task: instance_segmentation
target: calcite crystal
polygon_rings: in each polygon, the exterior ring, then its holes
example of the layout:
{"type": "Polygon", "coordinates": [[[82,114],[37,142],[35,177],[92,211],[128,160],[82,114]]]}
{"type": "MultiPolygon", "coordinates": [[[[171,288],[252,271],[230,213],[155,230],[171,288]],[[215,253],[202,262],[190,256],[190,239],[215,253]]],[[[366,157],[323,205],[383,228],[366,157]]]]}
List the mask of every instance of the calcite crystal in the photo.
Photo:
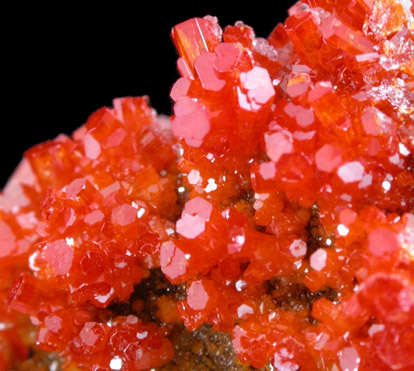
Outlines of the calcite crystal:
{"type": "Polygon", "coordinates": [[[281,370],[414,370],[414,163],[414,8],[411,0],[303,0],[292,7],[284,24],[279,24],[267,39],[256,37],[252,28],[240,22],[221,30],[215,17],[193,18],[174,27],[171,34],[179,55],[177,65],[180,77],[170,91],[175,110],[171,119],[156,115],[145,98],[115,98],[112,108],[99,109],[70,137],[64,135],[30,149],[0,195],[0,369],[38,369],[51,368],[103,370],[200,369],[237,370],[259,368],[281,370]]]}

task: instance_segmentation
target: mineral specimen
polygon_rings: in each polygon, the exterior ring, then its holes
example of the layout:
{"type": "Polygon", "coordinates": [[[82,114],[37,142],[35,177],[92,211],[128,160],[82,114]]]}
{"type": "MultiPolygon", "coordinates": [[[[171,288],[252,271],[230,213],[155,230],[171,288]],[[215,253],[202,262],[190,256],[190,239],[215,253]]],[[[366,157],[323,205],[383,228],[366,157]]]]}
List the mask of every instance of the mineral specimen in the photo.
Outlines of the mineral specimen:
{"type": "Polygon", "coordinates": [[[414,195],[414,10],[411,0],[303,0],[292,7],[285,23],[278,25],[267,39],[257,38],[250,27],[239,22],[222,30],[215,17],[195,18],[173,27],[172,38],[179,54],[177,66],[181,76],[170,91],[175,113],[170,119],[155,114],[145,98],[115,98],[112,108],[97,110],[70,138],[64,135],[30,149],[0,196],[0,369],[38,369],[51,368],[103,370],[198,369],[237,370],[255,368],[283,370],[414,370],[414,195]]]}

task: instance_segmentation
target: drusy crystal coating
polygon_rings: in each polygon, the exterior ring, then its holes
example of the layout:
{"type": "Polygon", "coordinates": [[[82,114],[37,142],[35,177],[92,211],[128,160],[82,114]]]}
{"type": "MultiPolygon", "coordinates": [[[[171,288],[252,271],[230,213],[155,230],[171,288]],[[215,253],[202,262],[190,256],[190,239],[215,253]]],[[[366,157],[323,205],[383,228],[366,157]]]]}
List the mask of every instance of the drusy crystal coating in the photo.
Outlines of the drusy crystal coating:
{"type": "Polygon", "coordinates": [[[303,0],[292,7],[284,24],[279,24],[267,39],[256,37],[252,28],[240,22],[221,30],[216,17],[194,18],[174,27],[171,34],[179,55],[177,66],[180,76],[170,92],[174,105],[172,118],[158,116],[145,98],[115,98],[112,108],[99,109],[70,137],[64,135],[29,150],[0,196],[0,368],[42,370],[53,363],[69,370],[193,370],[197,369],[244,370],[252,368],[281,370],[414,370],[414,29],[413,6],[411,0],[303,0]]]}

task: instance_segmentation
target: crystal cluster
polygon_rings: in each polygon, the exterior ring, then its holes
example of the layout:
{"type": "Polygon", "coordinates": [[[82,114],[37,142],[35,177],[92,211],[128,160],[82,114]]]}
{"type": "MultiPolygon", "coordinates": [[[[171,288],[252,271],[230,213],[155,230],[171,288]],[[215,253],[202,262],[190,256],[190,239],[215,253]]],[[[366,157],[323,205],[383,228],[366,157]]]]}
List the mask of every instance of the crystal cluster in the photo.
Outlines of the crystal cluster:
{"type": "Polygon", "coordinates": [[[231,335],[233,348],[240,362],[255,368],[272,367],[277,370],[414,370],[414,156],[414,10],[411,0],[304,0],[291,7],[286,23],[278,25],[267,39],[257,38],[251,28],[239,22],[222,30],[214,17],[195,18],[175,26],[171,34],[179,55],[177,66],[181,76],[170,91],[175,110],[171,120],[156,115],[144,98],[115,99],[113,108],[97,110],[71,138],[62,136],[29,150],[0,197],[0,368],[7,369],[29,357],[30,333],[36,328],[36,346],[43,351],[59,353],[68,368],[75,365],[93,370],[144,370],[162,366],[174,358],[172,327],[182,324],[191,332],[208,323],[216,331],[231,335]],[[134,290],[159,268],[168,281],[186,291],[181,301],[164,294],[158,298],[158,323],[148,321],[134,290]],[[113,309],[123,303],[130,308],[125,314],[113,309]]]}

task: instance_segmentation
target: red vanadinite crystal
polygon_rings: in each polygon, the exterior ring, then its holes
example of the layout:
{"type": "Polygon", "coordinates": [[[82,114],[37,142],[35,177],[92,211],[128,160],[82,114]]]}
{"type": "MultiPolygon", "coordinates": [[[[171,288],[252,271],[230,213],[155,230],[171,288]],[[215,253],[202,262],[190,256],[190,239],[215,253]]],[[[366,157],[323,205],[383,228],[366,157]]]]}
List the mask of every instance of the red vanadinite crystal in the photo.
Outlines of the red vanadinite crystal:
{"type": "Polygon", "coordinates": [[[171,90],[175,113],[170,120],[156,115],[144,98],[115,99],[112,109],[99,109],[71,138],[63,136],[30,149],[0,196],[0,369],[7,369],[27,358],[31,325],[37,327],[36,344],[41,350],[60,353],[67,367],[76,365],[93,370],[143,370],[162,366],[175,357],[167,324],[182,322],[191,332],[207,323],[216,331],[231,334],[234,351],[241,362],[260,369],[268,364],[278,370],[414,370],[414,359],[414,87],[414,20],[411,0],[303,0],[292,7],[284,25],[278,25],[268,39],[256,38],[252,28],[240,23],[222,30],[214,17],[196,18],[175,26],[171,35],[179,53],[178,68],[181,76],[171,90]],[[131,304],[134,288],[158,267],[172,285],[185,284],[186,299],[175,303],[161,295],[158,325],[140,317],[139,300],[131,304]],[[117,315],[110,305],[129,302],[134,314],[117,315]]]}

